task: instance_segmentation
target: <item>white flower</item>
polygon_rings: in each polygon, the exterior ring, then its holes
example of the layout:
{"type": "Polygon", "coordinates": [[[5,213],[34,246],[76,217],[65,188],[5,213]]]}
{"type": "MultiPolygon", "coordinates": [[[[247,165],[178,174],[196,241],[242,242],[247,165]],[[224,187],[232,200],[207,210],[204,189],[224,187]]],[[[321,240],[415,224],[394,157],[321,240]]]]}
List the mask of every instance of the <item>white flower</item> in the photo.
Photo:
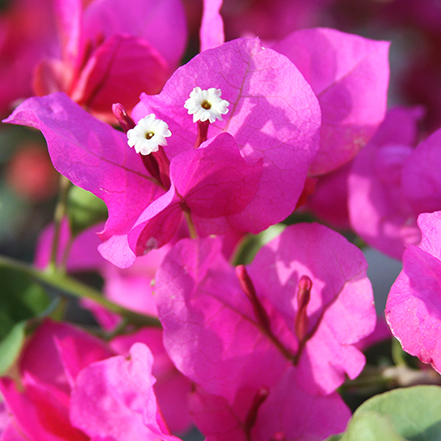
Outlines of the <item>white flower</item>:
{"type": "Polygon", "coordinates": [[[222,115],[227,113],[228,111],[229,102],[220,98],[221,94],[221,89],[211,88],[207,90],[203,90],[196,86],[190,94],[190,98],[186,100],[184,106],[190,115],[193,115],[193,122],[199,121],[203,122],[207,120],[211,123],[218,119],[222,122],[222,115]]]}
{"type": "Polygon", "coordinates": [[[134,147],[136,152],[145,155],[158,151],[159,147],[167,145],[166,137],[170,137],[171,133],[166,122],[160,119],[156,119],[154,114],[150,114],[141,119],[135,127],[127,131],[128,143],[129,147],[134,147]]]}

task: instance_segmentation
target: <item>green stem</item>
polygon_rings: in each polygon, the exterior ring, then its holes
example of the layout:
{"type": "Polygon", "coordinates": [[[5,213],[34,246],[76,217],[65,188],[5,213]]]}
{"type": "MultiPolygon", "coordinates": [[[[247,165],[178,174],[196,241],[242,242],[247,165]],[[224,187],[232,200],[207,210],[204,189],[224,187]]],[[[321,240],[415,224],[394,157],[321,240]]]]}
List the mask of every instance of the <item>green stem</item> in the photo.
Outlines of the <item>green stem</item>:
{"type": "Polygon", "coordinates": [[[342,391],[358,389],[359,390],[373,388],[373,387],[390,389],[396,387],[404,387],[421,384],[441,384],[441,379],[438,373],[431,369],[419,370],[411,368],[405,365],[397,366],[366,366],[360,376],[353,380],[348,380],[338,389],[342,391]]]}
{"type": "Polygon", "coordinates": [[[4,256],[0,256],[0,267],[13,268],[35,279],[40,283],[45,284],[58,289],[63,292],[79,298],[87,298],[93,300],[107,309],[127,319],[128,322],[138,327],[161,327],[159,320],[155,316],[146,315],[132,311],[108,300],[98,291],[91,287],[80,282],[64,273],[55,271],[50,268],[49,271],[41,271],[19,261],[4,256]]]}
{"type": "Polygon", "coordinates": [[[190,238],[192,238],[193,239],[198,237],[197,234],[196,229],[195,227],[190,213],[186,211],[184,211],[184,215],[189,229],[190,238]]]}
{"type": "Polygon", "coordinates": [[[394,362],[396,366],[406,366],[405,353],[400,343],[397,339],[393,338],[392,339],[392,348],[391,352],[393,361],[394,362]]]}
{"type": "Polygon", "coordinates": [[[380,369],[377,373],[372,373],[369,375],[364,375],[362,374],[357,378],[353,380],[346,380],[345,383],[340,386],[339,390],[342,391],[354,389],[360,389],[374,387],[387,387],[391,384],[391,379],[384,377],[383,370],[380,369]]]}
{"type": "MultiPolygon", "coordinates": [[[[60,238],[61,232],[62,221],[66,214],[67,208],[67,202],[69,190],[72,184],[66,177],[60,175],[59,188],[59,194],[57,203],[54,214],[54,236],[53,236],[49,267],[53,273],[58,268],[57,259],[60,238]]],[[[62,266],[59,269],[64,272],[66,267],[62,266]]]]}

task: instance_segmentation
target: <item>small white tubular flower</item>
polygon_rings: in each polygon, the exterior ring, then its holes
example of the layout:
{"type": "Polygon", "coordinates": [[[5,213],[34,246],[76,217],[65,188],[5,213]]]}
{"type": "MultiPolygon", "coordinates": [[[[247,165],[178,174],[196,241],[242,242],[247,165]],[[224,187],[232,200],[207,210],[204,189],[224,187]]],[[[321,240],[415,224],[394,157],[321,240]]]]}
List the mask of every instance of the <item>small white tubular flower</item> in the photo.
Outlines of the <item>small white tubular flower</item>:
{"type": "Polygon", "coordinates": [[[203,122],[207,120],[212,123],[217,119],[222,121],[222,115],[226,114],[228,111],[229,102],[220,98],[221,94],[221,89],[211,88],[207,90],[203,90],[199,87],[195,87],[190,94],[190,98],[186,100],[184,106],[190,115],[193,115],[193,122],[199,121],[203,122]]]}
{"type": "Polygon", "coordinates": [[[160,119],[156,119],[154,114],[150,114],[141,119],[135,127],[127,131],[128,144],[130,147],[134,147],[136,152],[145,155],[158,151],[159,147],[167,145],[166,137],[170,137],[171,133],[166,122],[160,119]]]}

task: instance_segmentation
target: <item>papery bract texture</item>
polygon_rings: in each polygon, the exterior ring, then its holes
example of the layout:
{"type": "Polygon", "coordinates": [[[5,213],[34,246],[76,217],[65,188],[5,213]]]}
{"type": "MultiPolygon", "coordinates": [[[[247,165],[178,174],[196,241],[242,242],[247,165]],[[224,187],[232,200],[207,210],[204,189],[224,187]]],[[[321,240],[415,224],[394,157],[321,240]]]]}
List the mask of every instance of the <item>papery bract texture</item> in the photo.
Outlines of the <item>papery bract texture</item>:
{"type": "Polygon", "coordinates": [[[156,398],[153,391],[154,378],[151,374],[153,356],[147,347],[141,343],[137,343],[132,346],[129,357],[117,356],[91,365],[83,370],[78,377],[71,398],[70,416],[74,425],[80,428],[92,438],[107,438],[121,441],[154,440],[158,438],[173,441],[179,439],[168,434],[157,407],[156,398]]]}
{"type": "Polygon", "coordinates": [[[117,353],[129,357],[131,346],[136,343],[144,343],[152,353],[154,358],[154,362],[152,368],[152,374],[156,380],[154,384],[154,392],[163,417],[169,430],[174,433],[185,433],[191,427],[192,421],[189,408],[189,396],[193,386],[193,383],[178,371],[168,356],[164,348],[162,330],[157,328],[143,328],[132,334],[118,336],[111,340],[110,345],[117,353]]]}
{"type": "Polygon", "coordinates": [[[310,175],[321,175],[331,171],[351,160],[372,136],[384,117],[386,109],[389,74],[388,56],[389,42],[376,41],[326,28],[317,28],[296,31],[274,45],[273,49],[287,56],[297,67],[311,86],[318,98],[322,114],[322,123],[320,135],[320,149],[309,170],[310,175]]]}
{"type": "Polygon", "coordinates": [[[225,42],[223,21],[220,13],[220,9],[224,0],[204,0],[203,5],[203,15],[200,30],[201,52],[218,46],[225,42]]]}
{"type": "Polygon", "coordinates": [[[259,409],[259,415],[253,432],[255,440],[262,441],[274,439],[274,435],[281,433],[286,435],[286,439],[313,440],[320,441],[332,434],[338,433],[344,430],[351,415],[351,412],[337,392],[324,396],[308,393],[302,385],[305,379],[291,366],[285,373],[277,387],[273,389],[268,397],[259,409]],[[292,393],[292,387],[296,387],[296,393],[292,393]]]}
{"type": "Polygon", "coordinates": [[[154,248],[158,248],[170,241],[180,225],[184,206],[186,211],[190,213],[198,233],[203,236],[210,234],[220,234],[231,230],[231,226],[224,222],[219,226],[212,223],[211,219],[220,218],[221,222],[226,217],[244,211],[257,193],[263,172],[263,163],[262,159],[250,164],[241,156],[234,138],[229,133],[220,133],[205,142],[202,148],[185,151],[173,158],[170,167],[171,188],[164,196],[153,203],[140,215],[128,237],[131,248],[135,249],[136,255],[142,255],[154,248]]]}
{"type": "Polygon", "coordinates": [[[292,63],[283,56],[271,50],[263,50],[258,40],[238,40],[200,54],[174,74],[160,95],[144,97],[134,113],[139,116],[147,109],[168,124],[172,134],[164,151],[170,161],[170,187],[161,186],[149,175],[140,157],[125,144],[123,134],[94,119],[62,94],[28,100],[16,109],[7,122],[26,125],[40,129],[46,137],[55,168],[74,183],[103,199],[109,209],[109,218],[100,237],[104,242],[99,248],[102,255],[119,267],[129,267],[137,257],[164,245],[172,239],[181,222],[183,211],[190,215],[199,235],[222,234],[234,230],[256,233],[283,219],[291,213],[303,188],[307,170],[317,150],[320,113],[317,101],[309,86],[292,63]],[[195,150],[196,127],[183,105],[196,84],[203,88],[219,86],[232,107],[224,121],[210,125],[208,139],[195,150]]]}
{"type": "MultiPolygon", "coordinates": [[[[405,244],[417,244],[420,239],[420,233],[416,223],[418,213],[412,207],[403,187],[404,183],[411,178],[405,171],[407,164],[413,168],[414,155],[418,152],[412,148],[416,141],[417,131],[417,121],[423,116],[420,108],[394,108],[389,111],[384,121],[372,139],[354,160],[348,178],[348,206],[352,228],[368,244],[393,258],[400,259],[405,248],[405,244]]],[[[412,179],[412,184],[418,187],[417,181],[412,179]]]]}
{"type": "Polygon", "coordinates": [[[374,330],[376,319],[371,285],[366,275],[367,263],[361,251],[336,232],[318,224],[299,224],[288,228],[278,237],[263,247],[249,266],[249,274],[261,299],[265,305],[271,303],[280,326],[286,332],[294,333],[295,316],[298,312],[296,296],[300,277],[307,275],[312,281],[311,297],[307,307],[307,314],[312,335],[303,349],[297,367],[299,377],[316,385],[315,392],[325,394],[332,392],[344,381],[346,375],[353,379],[361,372],[365,362],[364,357],[353,345],[374,330]]]}
{"type": "Polygon", "coordinates": [[[335,170],[318,178],[314,191],[308,198],[304,208],[311,211],[319,220],[334,228],[341,230],[350,230],[348,206],[348,178],[352,163],[352,161],[335,170]]]}
{"type": "Polygon", "coordinates": [[[118,101],[130,109],[135,105],[141,92],[158,93],[177,64],[185,49],[187,35],[184,10],[180,0],[166,0],[159,2],[152,0],[128,0],[123,3],[113,0],[105,0],[93,1],[84,8],[81,0],[54,0],[54,11],[59,29],[60,53],[45,59],[37,67],[34,77],[34,90],[39,95],[44,95],[58,91],[63,91],[89,111],[104,119],[113,121],[112,104],[118,101]]]}
{"type": "Polygon", "coordinates": [[[240,390],[232,405],[223,397],[208,394],[199,387],[196,387],[191,398],[191,406],[196,425],[207,437],[214,437],[218,441],[244,441],[250,439],[261,441],[272,439],[277,439],[276,434],[284,439],[292,439],[316,441],[321,441],[331,434],[343,431],[350,417],[350,411],[339,395],[335,392],[325,396],[310,394],[297,385],[297,381],[304,381],[298,378],[294,367],[290,367],[284,374],[278,385],[270,391],[268,395],[257,409],[256,419],[253,425],[249,425],[249,417],[256,391],[250,390],[240,390]]]}
{"type": "Polygon", "coordinates": [[[113,351],[103,342],[92,336],[69,325],[46,320],[38,329],[27,345],[20,360],[18,368],[21,386],[17,386],[12,378],[4,377],[0,378],[0,388],[17,431],[27,439],[34,440],[63,441],[67,439],[71,441],[85,441],[89,438],[77,428],[73,426],[69,418],[70,394],[78,373],[92,362],[102,360],[113,355],[113,351]]]}
{"type": "Polygon", "coordinates": [[[418,218],[418,224],[422,233],[422,239],[419,246],[411,245],[406,249],[403,255],[403,270],[400,274],[390,290],[385,312],[387,321],[394,335],[400,342],[405,351],[420,358],[425,363],[430,363],[437,371],[441,373],[441,343],[439,337],[441,329],[441,211],[421,214],[418,218]]]}
{"type": "Polygon", "coordinates": [[[334,391],[344,380],[345,374],[354,379],[364,366],[364,357],[353,345],[374,330],[375,318],[371,286],[366,276],[367,265],[361,252],[338,234],[320,225],[299,224],[287,228],[282,235],[262,248],[248,270],[255,287],[259,301],[266,311],[273,336],[269,337],[256,316],[253,304],[242,290],[233,269],[219,254],[220,243],[215,239],[194,241],[182,240],[167,255],[157,273],[156,290],[159,317],[164,327],[164,340],[167,351],[178,368],[191,379],[203,387],[208,393],[224,396],[231,404],[240,388],[274,387],[288,367],[294,364],[307,392],[318,395],[325,395],[334,391]],[[307,341],[299,343],[294,326],[298,310],[296,297],[300,277],[306,275],[312,280],[311,299],[307,308],[309,324],[307,341]]]}
{"type": "MultiPolygon", "coordinates": [[[[79,234],[71,243],[69,256],[66,267],[69,272],[86,271],[97,271],[104,279],[103,293],[106,298],[120,305],[137,312],[156,316],[157,312],[155,299],[153,294],[155,273],[171,244],[137,259],[133,266],[126,269],[121,269],[113,265],[100,256],[96,248],[99,242],[97,232],[101,230],[101,226],[97,225],[79,234]]],[[[152,372],[157,381],[154,385],[154,390],[168,428],[174,433],[184,433],[190,426],[191,420],[188,408],[188,397],[191,387],[191,382],[180,373],[175,367],[165,351],[162,341],[162,330],[158,328],[141,328],[137,332],[116,337],[109,342],[110,348],[117,354],[127,356],[132,345],[137,342],[145,343],[153,353],[154,361],[152,372]]],[[[82,299],[81,305],[91,310],[99,324],[104,330],[113,331],[121,322],[121,317],[88,299],[82,299]]],[[[53,230],[52,225],[42,233],[36,252],[36,265],[40,268],[44,268],[50,260],[50,248],[53,238],[53,230]]],[[[62,223],[61,232],[59,240],[59,258],[63,255],[66,247],[70,240],[67,221],[62,223]]]]}
{"type": "Polygon", "coordinates": [[[441,173],[439,172],[441,168],[441,129],[438,129],[415,148],[405,165],[403,166],[402,179],[402,184],[404,193],[412,208],[417,213],[430,212],[441,209],[441,173]]]}
{"type": "Polygon", "coordinates": [[[140,104],[133,111],[135,122],[151,112],[168,123],[173,136],[168,139],[167,154],[171,160],[180,152],[193,149],[196,138],[197,128],[183,106],[193,89],[199,87],[204,90],[214,87],[221,90],[222,98],[230,102],[229,111],[221,120],[209,125],[208,138],[225,131],[233,136],[245,161],[251,165],[263,159],[263,168],[258,191],[246,208],[239,213],[226,216],[223,223],[239,230],[256,233],[283,219],[292,212],[302,190],[307,170],[316,153],[318,146],[318,131],[320,123],[320,110],[313,92],[295,66],[285,57],[272,50],[262,48],[259,40],[238,39],[202,53],[176,71],[159,95],[153,96],[142,95],[140,104]]]}
{"type": "Polygon", "coordinates": [[[116,34],[128,34],[145,40],[158,50],[172,69],[178,64],[185,50],[187,37],[185,14],[182,2],[178,0],[163,0],[159,2],[152,0],[127,0],[123,2],[116,0],[93,1],[84,11],[84,34],[90,38],[100,32],[107,37],[116,34]]]}
{"type": "Polygon", "coordinates": [[[46,139],[54,167],[77,185],[101,198],[106,203],[109,213],[109,218],[101,238],[105,241],[111,240],[111,245],[101,244],[106,258],[121,267],[130,266],[135,259],[134,253],[128,246],[127,235],[139,214],[152,201],[164,193],[163,189],[152,182],[139,156],[127,146],[125,135],[92,117],[61,92],[45,97],[29,99],[19,106],[7,121],[17,124],[27,125],[41,130],[46,139]]]}
{"type": "Polygon", "coordinates": [[[189,378],[202,386],[210,393],[223,396],[232,401],[241,385],[274,385],[289,363],[260,331],[253,322],[253,310],[251,304],[241,289],[233,270],[220,254],[220,241],[213,239],[207,239],[202,241],[192,241],[184,240],[178,243],[166,257],[157,273],[156,282],[156,292],[159,316],[164,328],[164,344],[175,365],[189,378]]]}

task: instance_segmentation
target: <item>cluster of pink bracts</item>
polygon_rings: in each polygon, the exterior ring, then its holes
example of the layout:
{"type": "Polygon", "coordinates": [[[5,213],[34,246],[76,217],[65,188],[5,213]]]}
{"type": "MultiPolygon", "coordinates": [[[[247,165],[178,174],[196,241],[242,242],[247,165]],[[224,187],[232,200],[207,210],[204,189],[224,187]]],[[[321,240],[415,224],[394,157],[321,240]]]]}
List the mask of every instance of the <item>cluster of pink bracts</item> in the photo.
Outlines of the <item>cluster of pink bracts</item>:
{"type": "MultiPolygon", "coordinates": [[[[94,0],[84,10],[81,1],[55,0],[61,43],[38,64],[34,76],[35,92],[41,96],[24,100],[4,122],[37,128],[44,134],[54,167],[74,184],[100,197],[108,207],[108,221],[81,234],[73,241],[67,267],[70,272],[84,269],[98,271],[105,281],[104,292],[109,299],[133,310],[158,317],[163,328],[144,328],[103,341],[68,324],[46,320],[28,340],[14,377],[0,378],[0,388],[7,411],[1,441],[112,441],[175,440],[194,423],[207,439],[219,441],[320,440],[344,430],[351,414],[337,391],[347,377],[354,380],[364,368],[363,340],[374,332],[376,321],[372,289],[366,274],[367,264],[361,251],[335,231],[317,223],[291,225],[260,249],[251,264],[232,266],[235,250],[247,233],[257,234],[284,220],[295,210],[309,210],[332,226],[350,226],[367,244],[403,261],[404,268],[391,291],[386,310],[387,324],[406,350],[441,372],[441,211],[441,129],[415,147],[421,108],[396,108],[386,111],[389,75],[388,42],[376,41],[322,27],[291,32],[282,39],[264,42],[256,38],[241,38],[225,42],[219,1],[205,0],[200,34],[201,52],[181,67],[177,67],[185,48],[187,33],[183,7],[178,0],[146,1],[94,0]]],[[[86,300],[104,330],[114,330],[121,318],[86,300]]],[[[35,264],[42,269],[47,264],[52,231],[42,235],[35,264]]],[[[71,232],[65,222],[61,238],[61,251],[71,232]]]]}

